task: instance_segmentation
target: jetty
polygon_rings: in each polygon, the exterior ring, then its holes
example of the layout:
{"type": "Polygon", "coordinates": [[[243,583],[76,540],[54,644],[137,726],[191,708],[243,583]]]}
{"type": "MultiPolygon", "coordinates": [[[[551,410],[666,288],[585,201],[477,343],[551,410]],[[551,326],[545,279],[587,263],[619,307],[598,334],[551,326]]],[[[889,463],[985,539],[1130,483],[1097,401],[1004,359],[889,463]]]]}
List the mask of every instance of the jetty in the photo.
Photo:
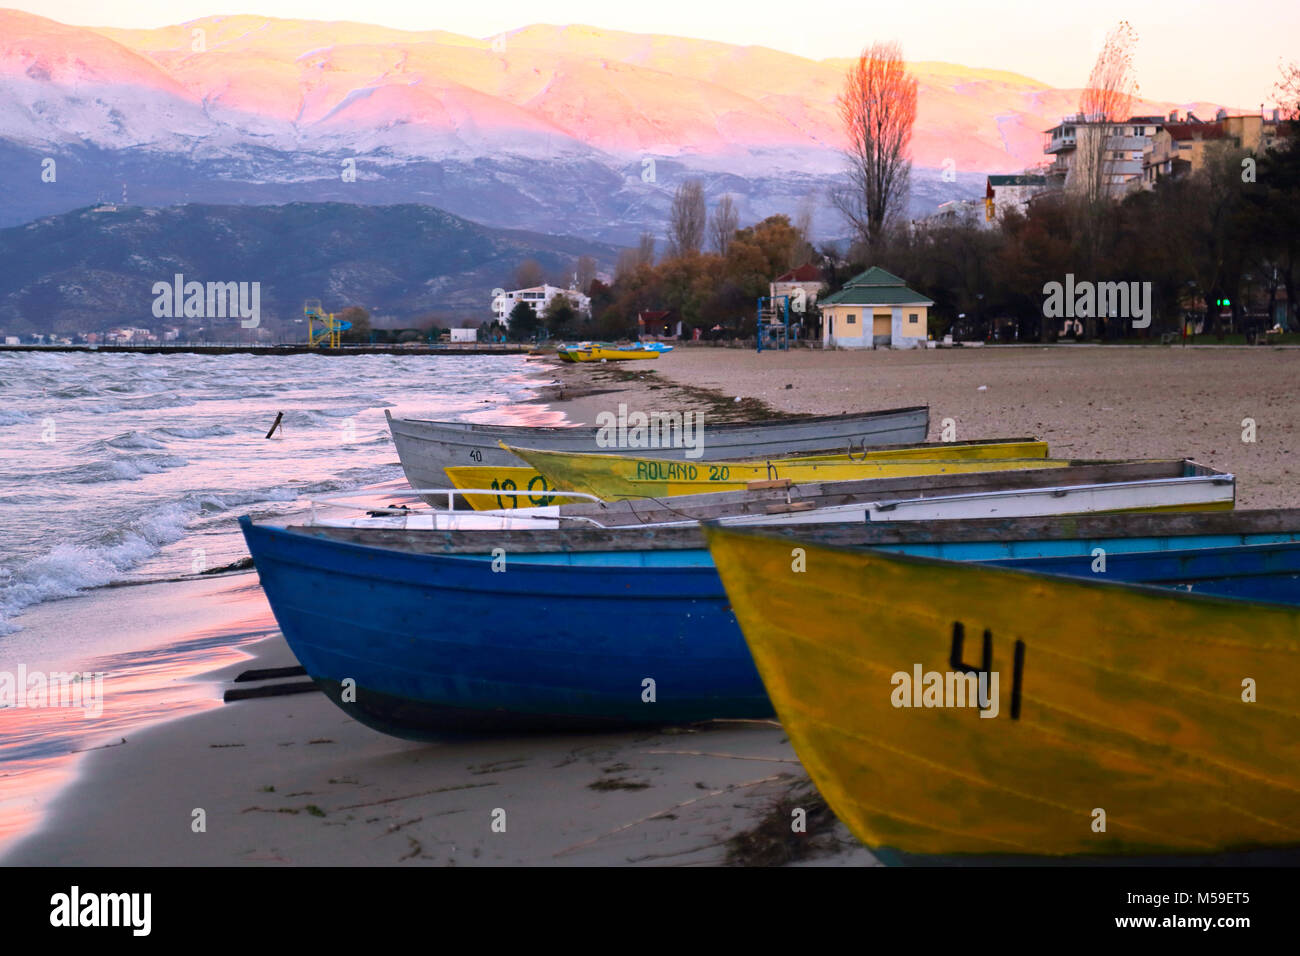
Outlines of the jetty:
{"type": "Polygon", "coordinates": [[[345,344],[336,348],[310,345],[306,343],[276,344],[192,344],[167,344],[155,343],[145,345],[39,344],[0,345],[0,352],[84,352],[170,354],[202,354],[211,355],[240,354],[279,355],[316,354],[332,356],[347,356],[377,354],[465,356],[530,354],[536,347],[531,344],[499,343],[447,343],[434,345],[420,344],[345,344]]]}

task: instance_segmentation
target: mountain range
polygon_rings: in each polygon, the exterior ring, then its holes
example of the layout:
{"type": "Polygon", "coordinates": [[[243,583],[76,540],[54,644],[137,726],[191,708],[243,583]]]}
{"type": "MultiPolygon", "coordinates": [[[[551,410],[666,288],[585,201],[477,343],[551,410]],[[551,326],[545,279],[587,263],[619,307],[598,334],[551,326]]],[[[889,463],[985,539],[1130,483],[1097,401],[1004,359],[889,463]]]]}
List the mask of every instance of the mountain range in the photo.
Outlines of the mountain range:
{"type": "MultiPolygon", "coordinates": [[[[662,234],[672,192],[685,176],[703,176],[708,196],[734,195],[744,224],[776,212],[811,211],[815,238],[834,238],[844,231],[826,198],[843,165],[835,98],[850,60],[813,60],[762,47],[570,26],[533,25],[485,39],[438,31],[410,32],[359,23],[216,16],[152,30],[81,27],[4,9],[0,23],[0,225],[16,224],[121,196],[148,207],[179,203],[256,204],[321,201],[382,205],[422,202],[487,225],[631,244],[642,230],[662,234]]],[[[1020,170],[1042,161],[1042,131],[1078,107],[1079,89],[1056,89],[1010,71],[921,62],[908,65],[919,83],[912,213],[924,213],[945,199],[982,194],[984,174],[1020,170]]],[[[1143,103],[1134,112],[1165,113],[1173,106],[1212,116],[1216,103],[1143,103]]]]}
{"type": "MultiPolygon", "coordinates": [[[[550,281],[564,285],[578,257],[586,255],[610,269],[619,247],[579,239],[488,227],[425,205],[369,206],[334,203],[298,203],[274,206],[223,206],[188,204],[159,209],[131,206],[108,209],[85,208],[0,230],[0,330],[11,336],[39,332],[90,332],[121,324],[151,328],[184,323],[154,316],[154,283],[172,284],[177,273],[188,282],[259,282],[261,315],[268,322],[301,317],[305,299],[320,299],[329,312],[360,304],[373,313],[377,324],[409,326],[422,316],[487,318],[492,288],[507,285],[516,266],[527,258],[538,261],[550,281]]],[[[239,336],[239,321],[230,319],[230,340],[239,336]]],[[[221,329],[210,329],[207,338],[221,340],[221,329]]]]}

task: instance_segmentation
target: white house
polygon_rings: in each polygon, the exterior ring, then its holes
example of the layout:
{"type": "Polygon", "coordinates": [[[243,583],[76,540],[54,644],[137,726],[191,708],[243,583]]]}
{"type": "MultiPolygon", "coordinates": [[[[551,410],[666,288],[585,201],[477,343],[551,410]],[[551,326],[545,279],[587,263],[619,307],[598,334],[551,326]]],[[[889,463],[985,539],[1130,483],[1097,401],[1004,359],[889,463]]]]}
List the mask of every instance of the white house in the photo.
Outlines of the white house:
{"type": "Polygon", "coordinates": [[[590,317],[590,298],[575,290],[568,290],[547,284],[540,286],[503,292],[492,299],[492,311],[495,318],[502,323],[508,324],[510,313],[520,301],[529,305],[537,316],[541,319],[552,300],[559,295],[565,296],[579,313],[590,317]]]}
{"type": "Polygon", "coordinates": [[[935,303],[905,286],[901,279],[878,267],[873,267],[851,279],[839,292],[821,298],[819,303],[823,321],[823,348],[925,348],[928,337],[928,309],[935,303]]]}

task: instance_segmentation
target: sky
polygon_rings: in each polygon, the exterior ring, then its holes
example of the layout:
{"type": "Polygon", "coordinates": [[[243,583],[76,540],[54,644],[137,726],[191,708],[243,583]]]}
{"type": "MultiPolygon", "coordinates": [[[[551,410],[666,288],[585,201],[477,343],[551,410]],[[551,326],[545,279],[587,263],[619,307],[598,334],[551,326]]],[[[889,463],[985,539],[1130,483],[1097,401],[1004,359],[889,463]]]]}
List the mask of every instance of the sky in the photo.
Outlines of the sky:
{"type": "Polygon", "coordinates": [[[910,61],[934,60],[1012,71],[1058,87],[1082,87],[1107,31],[1126,17],[1139,35],[1135,66],[1140,96],[1179,103],[1208,100],[1247,110],[1272,104],[1281,63],[1300,58],[1294,42],[1300,35],[1300,2],[1293,0],[1091,0],[1073,5],[1045,0],[912,0],[874,4],[864,0],[743,0],[701,3],[697,0],[504,0],[475,4],[429,2],[425,0],[145,0],[41,0],[36,3],[7,1],[18,8],[75,25],[156,28],[210,15],[248,13],[288,19],[352,20],[411,30],[439,29],[482,38],[535,23],[584,24],[613,30],[665,34],[769,47],[816,59],[854,55],[874,40],[898,40],[910,61]]]}

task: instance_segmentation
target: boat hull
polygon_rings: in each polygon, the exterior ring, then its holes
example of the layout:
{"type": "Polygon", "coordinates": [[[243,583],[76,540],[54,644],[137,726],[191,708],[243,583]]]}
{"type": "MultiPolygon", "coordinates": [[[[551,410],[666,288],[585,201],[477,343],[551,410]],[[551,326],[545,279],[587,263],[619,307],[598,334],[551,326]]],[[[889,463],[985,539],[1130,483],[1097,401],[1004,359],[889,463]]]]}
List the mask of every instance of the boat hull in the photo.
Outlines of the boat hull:
{"type": "MultiPolygon", "coordinates": [[[[602,452],[597,428],[584,426],[547,428],[398,419],[385,412],[402,467],[412,488],[438,488],[447,486],[447,465],[521,465],[520,460],[500,447],[500,442],[557,451],[602,452]]],[[[704,425],[699,451],[701,461],[761,457],[805,452],[812,453],[894,444],[920,444],[926,440],[930,415],[927,407],[909,407],[865,414],[798,419],[757,425],[747,424],[704,425]]],[[[685,460],[688,448],[657,449],[665,457],[685,460]]],[[[613,453],[635,454],[643,448],[611,449],[613,453]]]]}
{"type": "MultiPolygon", "coordinates": [[[[356,719],[397,736],[424,738],[450,732],[594,729],[771,716],[772,709],[709,553],[701,547],[664,550],[646,544],[615,550],[538,552],[495,535],[478,537],[468,553],[436,553],[439,540],[475,541],[474,535],[347,528],[277,528],[240,520],[267,597],[286,638],[305,669],[356,719]],[[349,677],[356,683],[356,701],[342,701],[338,687],[349,677]],[[494,572],[491,550],[501,540],[506,570],[494,572]],[[655,682],[655,703],[642,701],[647,677],[655,682]]],[[[945,551],[968,560],[999,561],[1069,574],[1093,575],[1094,547],[1109,548],[1111,576],[1203,591],[1296,599],[1300,592],[1299,520],[1293,532],[1188,536],[1185,543],[1207,551],[1199,557],[1163,555],[1169,536],[1095,537],[1033,541],[899,542],[894,546],[923,555],[945,551]],[[1235,543],[1267,540],[1268,546],[1235,543]]],[[[871,539],[900,537],[893,528],[856,530],[871,539]]]]}
{"type": "MultiPolygon", "coordinates": [[[[497,494],[464,494],[465,502],[474,510],[495,510],[544,507],[559,499],[546,493],[556,488],[539,472],[528,466],[447,466],[445,471],[451,486],[460,489],[493,489],[497,494]]],[[[1045,459],[1048,453],[1048,443],[1026,439],[987,441],[964,444],[930,443],[922,446],[879,448],[855,454],[844,453],[794,457],[776,460],[786,462],[833,464],[867,460],[878,461],[951,460],[1045,459]]]]}
{"type": "Polygon", "coordinates": [[[244,521],[242,526],[264,589],[284,636],[310,676],[335,691],[336,702],[360,721],[400,736],[415,737],[458,731],[601,729],[688,722],[712,718],[770,716],[772,712],[715,575],[663,568],[650,575],[641,567],[567,569],[553,564],[532,565],[506,557],[506,572],[493,571],[493,556],[454,557],[418,555],[361,546],[244,521]],[[349,678],[355,682],[356,702],[342,701],[337,688],[349,678]],[[642,699],[652,686],[654,700],[642,699]]]}
{"type": "Polygon", "coordinates": [[[1300,846],[1300,736],[1300,607],[1240,601],[865,551],[807,547],[807,575],[791,574],[788,541],[714,529],[709,542],[752,651],[797,753],[831,808],[865,844],[901,861],[1057,862],[1279,862],[1300,846]],[[953,691],[964,675],[986,682],[981,700],[964,702],[953,691]],[[1268,694],[1266,707],[1242,688],[1255,682],[1268,694]]]}
{"type": "Polygon", "coordinates": [[[798,458],[772,459],[760,462],[732,461],[713,463],[640,458],[621,455],[553,452],[510,445],[508,449],[541,473],[552,487],[595,495],[605,501],[669,497],[745,490],[758,482],[782,481],[796,484],[823,481],[845,481],[964,473],[1068,468],[1072,461],[1039,457],[996,459],[950,457],[925,460],[909,457],[868,457],[864,460],[834,461],[825,456],[805,461],[798,458]]]}

